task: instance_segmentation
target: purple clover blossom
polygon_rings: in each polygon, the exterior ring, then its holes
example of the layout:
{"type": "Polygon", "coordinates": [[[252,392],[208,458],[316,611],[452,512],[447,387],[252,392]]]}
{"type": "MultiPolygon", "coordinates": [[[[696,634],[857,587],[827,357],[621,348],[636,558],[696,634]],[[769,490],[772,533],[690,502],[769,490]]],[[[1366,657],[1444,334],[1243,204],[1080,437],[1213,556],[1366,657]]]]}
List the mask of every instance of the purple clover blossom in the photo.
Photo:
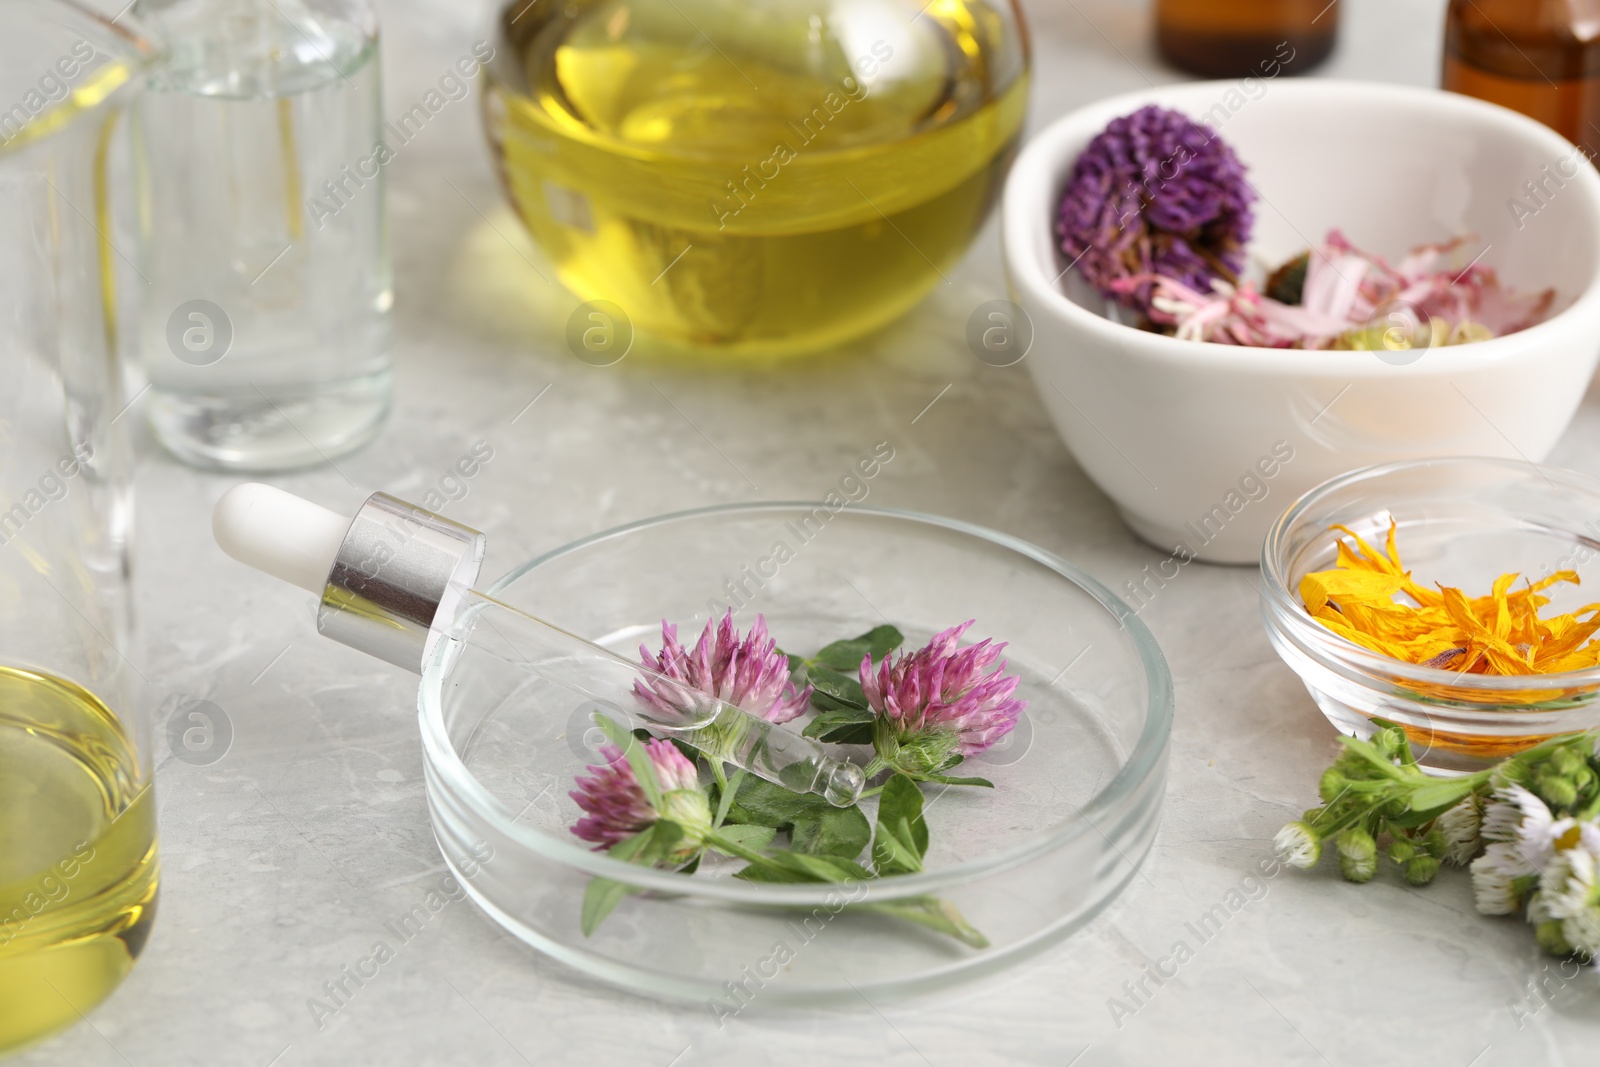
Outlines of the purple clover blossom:
{"type": "Polygon", "coordinates": [[[606,763],[588,766],[589,777],[578,776],[569,795],[586,814],[570,830],[581,839],[596,843],[596,851],[605,850],[647,829],[664,816],[682,824],[692,841],[694,830],[700,829],[700,814],[704,812],[704,827],[708,830],[710,821],[709,803],[699,785],[697,768],[670,742],[658,739],[644,742],[642,748],[652,764],[662,797],[662,811],[652,805],[623,752],[612,744],[598,750],[606,763]]]}
{"type": "Polygon", "coordinates": [[[634,688],[635,697],[656,713],[670,719],[684,714],[688,699],[679,687],[710,696],[776,724],[790,722],[808,708],[813,688],[808,686],[797,692],[791,680],[790,663],[767,632],[764,616],[757,615],[748,635],[742,638],[734,627],[731,609],[719,623],[709,620],[691,652],[678,642],[676,626],[662,621],[663,650],[654,656],[643,644],[640,649],[643,665],[665,677],[636,680],[634,688]]]}
{"type": "Polygon", "coordinates": [[[1151,105],[1113,121],[1091,141],[1075,162],[1059,207],[1056,228],[1064,255],[1078,266],[1086,280],[1103,295],[1146,315],[1150,310],[1154,275],[1169,277],[1200,293],[1210,293],[1214,278],[1236,284],[1245,263],[1245,248],[1251,233],[1255,195],[1233,150],[1209,128],[1180,113],[1151,105]]]}
{"type": "Polygon", "coordinates": [[[986,751],[1014,728],[1027,703],[1012,697],[1021,679],[1004,673],[1006,662],[998,660],[1006,645],[985,641],[957,650],[957,642],[975,620],[938,633],[925,647],[900,657],[886,656],[874,673],[870,656],[863,658],[858,676],[870,708],[892,729],[895,750],[906,750],[909,760],[886,751],[884,743],[877,746],[883,763],[925,773],[937,772],[957,755],[968,756],[986,751]]]}

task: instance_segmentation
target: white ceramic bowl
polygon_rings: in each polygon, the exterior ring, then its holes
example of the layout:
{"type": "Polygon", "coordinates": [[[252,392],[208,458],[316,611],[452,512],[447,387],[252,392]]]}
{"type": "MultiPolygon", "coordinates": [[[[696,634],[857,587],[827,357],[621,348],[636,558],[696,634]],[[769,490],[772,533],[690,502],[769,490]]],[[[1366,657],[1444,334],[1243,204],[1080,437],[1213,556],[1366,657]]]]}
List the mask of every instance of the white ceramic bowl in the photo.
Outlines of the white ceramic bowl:
{"type": "Polygon", "coordinates": [[[1189,83],[1115,97],[1077,110],[1042,130],[1023,151],[1008,180],[1003,207],[1004,255],[1013,297],[1031,319],[1035,335],[1027,360],[1046,407],[1073,455],[1139,535],[1158,547],[1216,562],[1254,563],[1273,519],[1299,494],[1345,470],[1381,462],[1455,454],[1542,460],[1571,420],[1600,355],[1600,175],[1558,134],[1509,110],[1454,94],[1400,87],[1313,80],[1254,82],[1251,96],[1236,82],[1189,83]],[[1534,328],[1481,343],[1424,350],[1411,364],[1395,365],[1370,352],[1274,350],[1182,341],[1119,324],[1068,297],[1054,226],[1059,196],[1076,157],[1109,121],[1153,102],[1211,123],[1238,153],[1259,193],[1251,255],[1275,264],[1318,242],[1336,225],[1358,246],[1394,260],[1416,245],[1472,233],[1503,281],[1519,289],[1557,288],[1557,313],[1534,328]],[[1523,183],[1544,181],[1542,202],[1531,198],[1523,183]]]}

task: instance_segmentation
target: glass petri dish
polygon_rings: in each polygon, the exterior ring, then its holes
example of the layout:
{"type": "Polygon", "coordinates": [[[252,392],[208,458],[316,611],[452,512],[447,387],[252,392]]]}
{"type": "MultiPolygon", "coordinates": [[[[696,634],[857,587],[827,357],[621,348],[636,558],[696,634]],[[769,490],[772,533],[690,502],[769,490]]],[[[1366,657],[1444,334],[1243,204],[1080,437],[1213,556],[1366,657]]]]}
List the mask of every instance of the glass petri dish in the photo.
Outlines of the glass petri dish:
{"type": "MultiPolygon", "coordinates": [[[[1008,741],[963,763],[958,773],[988,777],[997,788],[926,786],[924,803],[932,840],[923,872],[852,886],[754,884],[730,877],[740,863],[707,860],[693,876],[626,865],[594,851],[568,831],[580,813],[568,792],[603,740],[590,721],[594,705],[440,642],[424,669],[419,701],[430,811],[441,852],[468,892],[494,920],[528,944],[593,976],[652,995],[740,1006],[753,997],[772,1007],[905,994],[943,986],[996,970],[1057,942],[1087,922],[1130,881],[1155,835],[1164,789],[1174,693],[1165,660],[1149,632],[1120,600],[1085,574],[1043,549],[994,531],[948,519],[867,507],[768,503],[715,507],[660,517],[594,535],[529,561],[490,587],[492,595],[632,658],[642,643],[657,648],[663,617],[690,640],[711,616],[733,607],[741,630],[760,612],[783,649],[801,654],[892,621],[916,648],[943,627],[976,618],[967,640],[1002,639],[1028,709],[1008,741]],[[946,898],[989,940],[976,949],[898,919],[845,906],[845,901],[891,902],[925,894],[946,898]],[[585,887],[597,875],[639,886],[588,938],[579,929],[585,887]]],[[[864,762],[871,750],[839,748],[864,762]]]]}

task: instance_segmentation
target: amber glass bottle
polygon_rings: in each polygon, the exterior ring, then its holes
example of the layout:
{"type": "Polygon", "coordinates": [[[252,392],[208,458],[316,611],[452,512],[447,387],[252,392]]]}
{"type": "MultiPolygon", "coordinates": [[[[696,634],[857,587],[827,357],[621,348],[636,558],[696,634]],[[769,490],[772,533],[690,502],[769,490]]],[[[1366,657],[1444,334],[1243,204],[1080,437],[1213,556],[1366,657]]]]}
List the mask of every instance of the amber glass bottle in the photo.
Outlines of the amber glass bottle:
{"type": "Polygon", "coordinates": [[[1157,45],[1165,58],[1180,69],[1208,77],[1276,76],[1280,73],[1297,74],[1308,71],[1330,55],[1336,41],[1339,12],[1338,0],[1156,0],[1157,45]]]}
{"type": "Polygon", "coordinates": [[[1498,103],[1543,122],[1582,147],[1592,159],[1600,147],[1600,0],[1452,0],[1447,15],[1442,85],[1446,89],[1498,103]]]}

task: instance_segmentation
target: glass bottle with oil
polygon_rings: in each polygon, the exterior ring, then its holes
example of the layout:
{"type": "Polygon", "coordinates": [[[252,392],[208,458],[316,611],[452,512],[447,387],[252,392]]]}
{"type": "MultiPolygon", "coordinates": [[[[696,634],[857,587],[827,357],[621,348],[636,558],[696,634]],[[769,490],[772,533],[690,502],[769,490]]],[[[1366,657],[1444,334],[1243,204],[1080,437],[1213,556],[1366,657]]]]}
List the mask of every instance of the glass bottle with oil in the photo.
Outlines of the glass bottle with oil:
{"type": "Polygon", "coordinates": [[[126,976],[152,929],[158,878],[150,754],[130,604],[131,456],[117,418],[127,407],[117,360],[116,281],[107,147],[120,130],[128,96],[159,52],[132,16],[109,20],[70,0],[9,0],[0,7],[0,100],[22,102],[0,117],[0,398],[0,1056],[41,1039],[90,1013],[126,976]]]}
{"type": "Polygon", "coordinates": [[[621,307],[637,326],[683,345],[762,354],[822,348],[884,325],[943,282],[986,218],[1015,150],[1026,104],[1029,48],[1021,16],[1011,0],[852,0],[834,5],[806,0],[574,0],[564,4],[514,0],[501,16],[485,101],[487,132],[509,197],[567,286],[585,300],[606,299],[621,307]]]}
{"type": "Polygon", "coordinates": [[[1592,161],[1600,152],[1600,0],[1453,0],[1447,11],[1442,88],[1500,104],[1541,121],[1581,147],[1592,161]]]}

